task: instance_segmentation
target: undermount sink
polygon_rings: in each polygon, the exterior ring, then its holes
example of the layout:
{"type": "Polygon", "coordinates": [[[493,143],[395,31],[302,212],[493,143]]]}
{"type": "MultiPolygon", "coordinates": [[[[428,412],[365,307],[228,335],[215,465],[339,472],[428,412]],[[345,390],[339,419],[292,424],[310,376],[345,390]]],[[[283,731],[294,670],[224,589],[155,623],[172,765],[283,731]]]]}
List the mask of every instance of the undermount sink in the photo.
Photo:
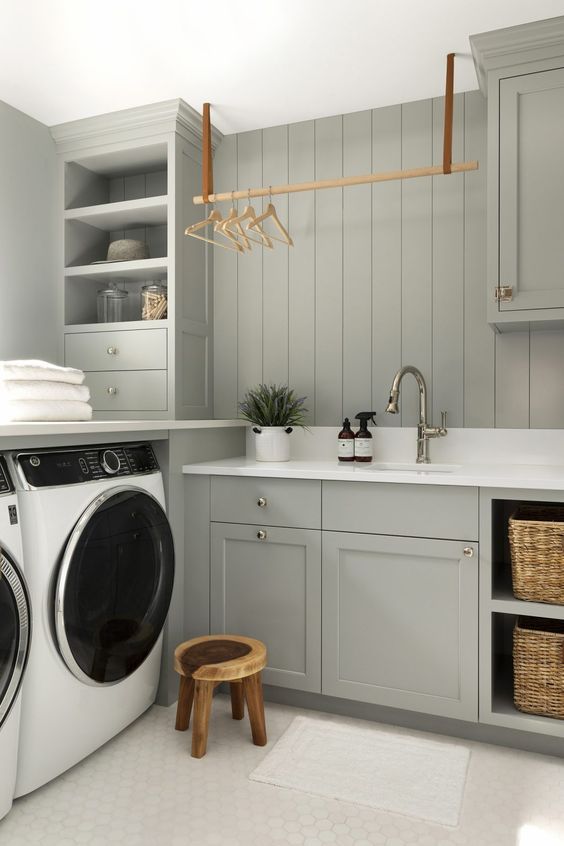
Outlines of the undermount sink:
{"type": "Polygon", "coordinates": [[[450,464],[402,463],[377,462],[372,464],[370,469],[377,471],[404,472],[427,473],[450,473],[459,470],[461,465],[450,464]]]}

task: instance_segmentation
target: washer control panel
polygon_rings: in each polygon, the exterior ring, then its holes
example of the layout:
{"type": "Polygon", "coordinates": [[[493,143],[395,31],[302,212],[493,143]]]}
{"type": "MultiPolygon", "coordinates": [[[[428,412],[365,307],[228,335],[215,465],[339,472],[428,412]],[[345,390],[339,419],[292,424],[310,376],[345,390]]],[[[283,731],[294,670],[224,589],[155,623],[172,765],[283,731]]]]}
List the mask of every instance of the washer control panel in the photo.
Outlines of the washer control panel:
{"type": "Polygon", "coordinates": [[[10,493],[14,491],[14,486],[10,477],[4,457],[0,455],[0,495],[10,493]]]}
{"type": "Polygon", "coordinates": [[[138,475],[159,471],[159,466],[150,443],[138,443],[136,444],[115,445],[19,453],[14,456],[15,462],[21,469],[27,483],[33,487],[60,486],[117,477],[138,475]]]}

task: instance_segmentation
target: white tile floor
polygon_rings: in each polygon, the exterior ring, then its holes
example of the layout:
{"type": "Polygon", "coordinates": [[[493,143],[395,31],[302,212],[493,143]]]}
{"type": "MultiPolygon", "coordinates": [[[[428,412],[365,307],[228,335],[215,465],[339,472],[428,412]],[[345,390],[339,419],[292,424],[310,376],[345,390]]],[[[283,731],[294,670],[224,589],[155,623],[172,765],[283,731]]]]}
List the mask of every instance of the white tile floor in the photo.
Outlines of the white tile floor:
{"type": "MultiPolygon", "coordinates": [[[[0,825],[0,846],[80,846],[261,846],[292,844],[299,846],[372,846],[556,846],[564,843],[564,760],[472,743],[470,765],[460,826],[452,829],[250,781],[248,775],[268,750],[251,745],[247,721],[231,721],[228,698],[221,696],[215,699],[207,757],[197,761],[189,756],[189,734],[173,731],[175,708],[154,707],[116,739],[51,784],[17,801],[11,813],[0,825]]],[[[300,709],[268,704],[267,721],[270,743],[277,739],[300,709]]]]}

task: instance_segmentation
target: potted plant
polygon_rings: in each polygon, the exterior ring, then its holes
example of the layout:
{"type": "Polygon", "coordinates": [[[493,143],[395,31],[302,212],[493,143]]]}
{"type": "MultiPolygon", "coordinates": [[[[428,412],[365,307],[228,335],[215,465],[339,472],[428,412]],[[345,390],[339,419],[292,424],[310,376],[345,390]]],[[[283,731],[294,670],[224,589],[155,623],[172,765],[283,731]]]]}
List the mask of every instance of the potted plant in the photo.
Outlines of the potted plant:
{"type": "Polygon", "coordinates": [[[252,423],[255,436],[257,461],[287,461],[290,457],[290,446],[289,435],[295,427],[305,428],[305,415],[308,410],[304,407],[305,397],[298,398],[293,390],[286,386],[260,384],[248,390],[239,406],[239,410],[242,417],[252,423]]]}

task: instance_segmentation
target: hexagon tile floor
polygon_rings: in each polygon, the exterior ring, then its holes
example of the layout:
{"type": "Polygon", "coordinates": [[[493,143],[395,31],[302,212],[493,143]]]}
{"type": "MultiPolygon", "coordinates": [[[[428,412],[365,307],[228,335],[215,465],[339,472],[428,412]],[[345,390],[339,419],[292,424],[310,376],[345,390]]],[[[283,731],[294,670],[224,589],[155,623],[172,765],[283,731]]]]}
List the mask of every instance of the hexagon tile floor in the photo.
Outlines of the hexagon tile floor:
{"type": "MultiPolygon", "coordinates": [[[[173,731],[175,708],[154,707],[113,741],[53,782],[30,795],[17,800],[10,815],[0,823],[0,846],[113,846],[282,846],[287,843],[296,846],[451,846],[556,846],[564,843],[564,760],[469,742],[471,757],[460,825],[453,829],[250,781],[248,775],[296,715],[308,712],[274,704],[266,706],[270,743],[266,749],[251,745],[247,721],[231,721],[228,698],[219,696],[215,699],[207,756],[199,761],[189,756],[189,734],[173,731]]],[[[356,722],[328,715],[328,719],[356,722]]]]}

